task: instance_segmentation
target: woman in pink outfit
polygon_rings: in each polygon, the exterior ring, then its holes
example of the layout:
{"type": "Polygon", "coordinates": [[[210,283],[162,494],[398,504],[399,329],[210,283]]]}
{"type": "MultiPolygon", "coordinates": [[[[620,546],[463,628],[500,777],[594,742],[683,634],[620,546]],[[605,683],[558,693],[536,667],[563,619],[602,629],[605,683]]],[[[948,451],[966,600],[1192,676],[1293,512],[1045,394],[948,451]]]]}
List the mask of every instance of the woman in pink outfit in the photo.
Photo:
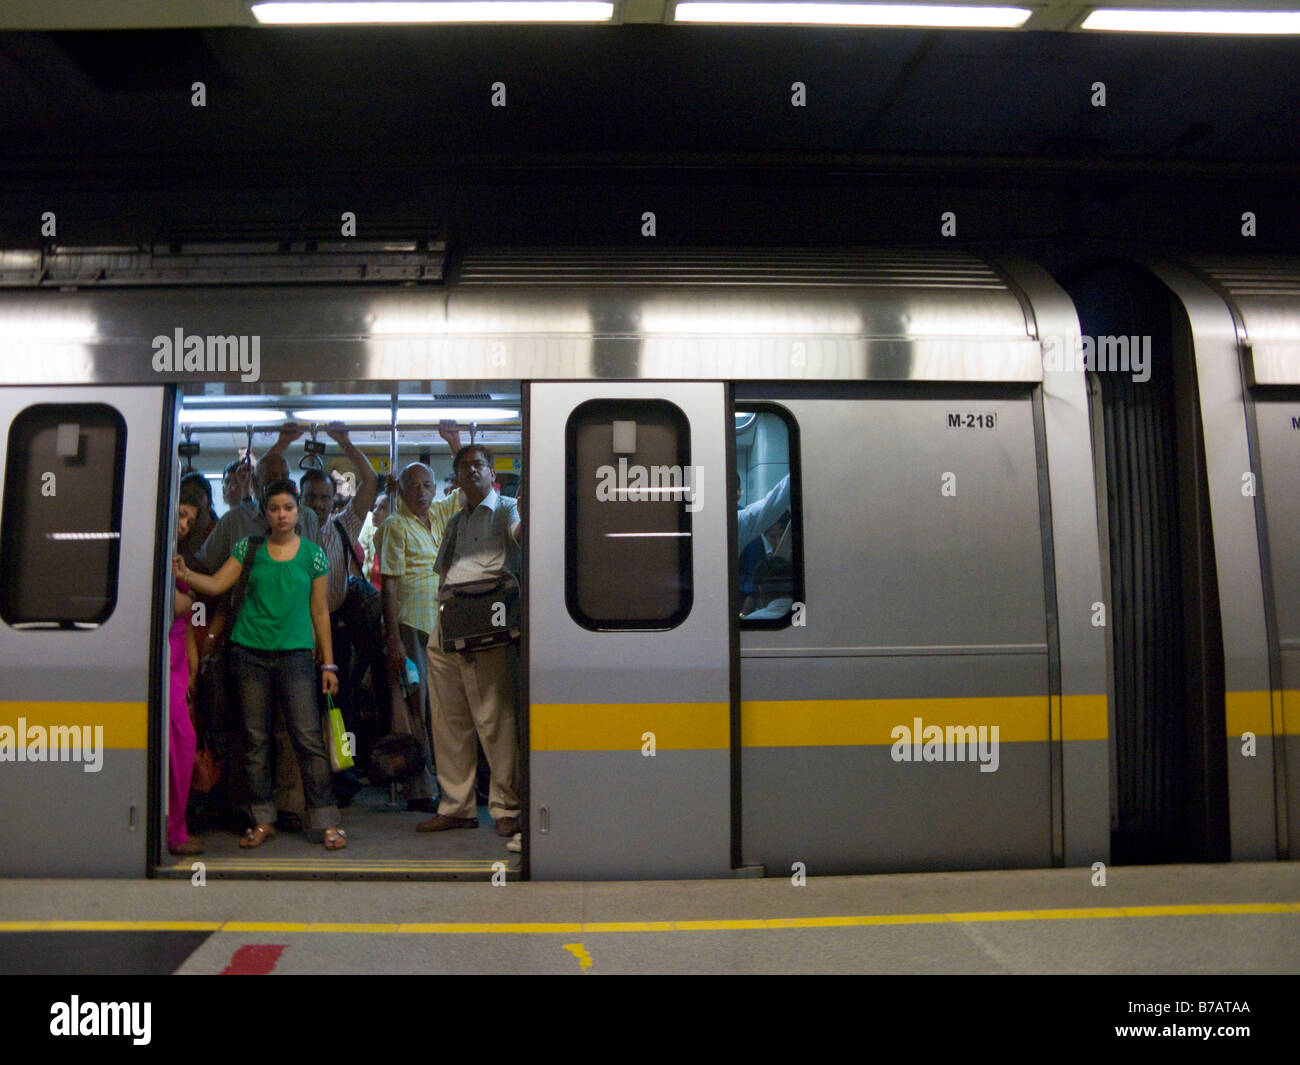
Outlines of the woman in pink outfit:
{"type": "MultiPolygon", "coordinates": [[[[191,855],[203,853],[205,848],[199,840],[189,838],[186,823],[186,811],[195,759],[196,737],[189,707],[198,666],[197,637],[191,619],[192,598],[188,584],[178,578],[175,583],[174,602],[174,618],[169,634],[170,660],[169,691],[170,740],[169,745],[169,802],[167,822],[167,847],[173,855],[191,855]]],[[[178,514],[178,545],[185,540],[200,509],[182,493],[178,514]]]]}

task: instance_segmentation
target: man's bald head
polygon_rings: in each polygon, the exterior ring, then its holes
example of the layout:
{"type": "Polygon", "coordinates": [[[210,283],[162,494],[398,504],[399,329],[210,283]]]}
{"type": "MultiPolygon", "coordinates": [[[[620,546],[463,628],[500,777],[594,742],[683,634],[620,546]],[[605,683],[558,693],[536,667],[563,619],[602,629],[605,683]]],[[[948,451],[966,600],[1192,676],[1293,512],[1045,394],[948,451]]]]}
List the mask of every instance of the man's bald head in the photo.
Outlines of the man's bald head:
{"type": "Polygon", "coordinates": [[[282,454],[276,453],[265,454],[257,463],[254,472],[254,476],[259,494],[267,486],[279,480],[287,479],[289,475],[288,466],[282,454]]]}
{"type": "Polygon", "coordinates": [[[416,462],[409,464],[401,470],[398,476],[399,487],[404,491],[408,489],[414,477],[421,471],[432,480],[432,470],[425,464],[416,462]]]}
{"type": "Polygon", "coordinates": [[[401,470],[398,478],[399,492],[407,509],[423,520],[427,515],[429,507],[436,495],[436,490],[432,472],[427,465],[418,462],[410,464],[401,470]]]}

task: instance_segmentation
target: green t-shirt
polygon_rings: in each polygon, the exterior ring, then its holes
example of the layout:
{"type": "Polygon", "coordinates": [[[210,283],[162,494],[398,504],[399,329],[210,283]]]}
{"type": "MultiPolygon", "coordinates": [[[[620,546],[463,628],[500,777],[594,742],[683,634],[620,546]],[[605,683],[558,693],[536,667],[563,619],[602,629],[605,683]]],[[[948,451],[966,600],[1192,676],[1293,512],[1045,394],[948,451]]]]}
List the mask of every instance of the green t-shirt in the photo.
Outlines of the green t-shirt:
{"type": "MultiPolygon", "coordinates": [[[[270,556],[265,542],[259,547],[248,576],[247,592],[231,635],[233,641],[246,647],[270,651],[312,649],[315,643],[310,611],[311,584],[314,578],[328,574],[329,564],[325,553],[315,542],[301,536],[298,551],[292,559],[279,562],[270,556]]],[[[233,545],[232,556],[243,564],[250,543],[245,537],[233,545]]]]}

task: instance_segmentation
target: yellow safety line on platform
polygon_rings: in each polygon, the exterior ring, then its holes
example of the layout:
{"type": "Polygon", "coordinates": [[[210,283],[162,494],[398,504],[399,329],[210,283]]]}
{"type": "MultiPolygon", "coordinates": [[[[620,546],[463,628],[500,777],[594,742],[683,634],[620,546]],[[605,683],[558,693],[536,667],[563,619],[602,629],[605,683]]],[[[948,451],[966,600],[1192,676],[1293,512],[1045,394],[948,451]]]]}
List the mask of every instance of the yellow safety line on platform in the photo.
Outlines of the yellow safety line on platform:
{"type": "Polygon", "coordinates": [[[1056,909],[751,919],[568,923],[564,922],[331,923],[232,921],[88,921],[62,920],[0,921],[0,932],[67,931],[194,931],[294,934],[302,933],[393,934],[587,934],[625,932],[684,932],[797,929],[1044,920],[1109,919],[1147,917],[1300,914],[1300,902],[1277,903],[1222,903],[1056,909]]]}

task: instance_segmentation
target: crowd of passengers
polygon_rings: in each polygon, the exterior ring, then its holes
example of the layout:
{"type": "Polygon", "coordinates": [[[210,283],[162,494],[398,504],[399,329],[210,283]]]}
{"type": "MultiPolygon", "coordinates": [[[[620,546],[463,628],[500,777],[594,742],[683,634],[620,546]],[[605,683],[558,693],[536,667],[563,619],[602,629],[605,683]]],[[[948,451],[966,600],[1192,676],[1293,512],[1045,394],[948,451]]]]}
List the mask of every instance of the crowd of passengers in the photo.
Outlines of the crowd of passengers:
{"type": "Polygon", "coordinates": [[[337,698],[361,768],[376,737],[398,733],[414,737],[422,758],[400,782],[408,809],[434,815],[414,826],[420,833],[476,828],[479,775],[489,780],[487,803],[497,834],[519,850],[516,650],[511,644],[465,652],[444,652],[438,632],[439,605],[456,586],[499,578],[518,579],[522,531],[517,503],[495,480],[493,454],[481,445],[462,446],[454,421],[438,428],[454,454],[453,473],[440,494],[430,467],[413,462],[381,488],[377,473],[340,424],[326,430],[354,468],[354,478],[313,468],[292,481],[284,452],[303,432],[290,425],[254,465],[248,455],[227,465],[222,482],[227,513],[216,519],[208,480],[192,472],[181,478],[170,655],[170,786],[167,843],[176,856],[203,853],[203,843],[188,834],[187,811],[200,737],[207,766],[217,765],[219,783],[200,798],[203,817],[242,832],[240,847],[259,848],[281,828],[303,828],[329,851],[348,846],[340,815],[363,784],[355,768],[332,774],[321,717],[328,701],[337,698]]]}

